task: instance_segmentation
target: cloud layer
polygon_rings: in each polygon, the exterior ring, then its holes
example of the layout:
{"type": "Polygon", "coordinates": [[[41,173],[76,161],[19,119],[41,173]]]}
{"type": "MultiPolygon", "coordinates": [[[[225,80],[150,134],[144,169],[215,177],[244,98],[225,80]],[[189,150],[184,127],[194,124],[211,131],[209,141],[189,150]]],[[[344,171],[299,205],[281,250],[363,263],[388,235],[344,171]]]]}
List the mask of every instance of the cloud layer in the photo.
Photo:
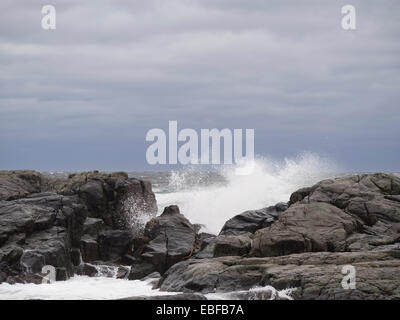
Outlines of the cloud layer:
{"type": "Polygon", "coordinates": [[[373,1],[351,1],[357,10],[357,31],[344,31],[341,27],[341,7],[348,3],[344,1],[300,1],[187,0],[111,1],[51,1],[57,11],[57,30],[43,31],[40,24],[42,1],[30,0],[3,0],[0,5],[0,169],[31,168],[42,170],[122,169],[129,170],[148,169],[145,157],[145,135],[150,128],[168,128],[168,120],[178,120],[180,127],[205,128],[255,128],[256,153],[279,158],[310,151],[331,157],[350,170],[399,170],[400,144],[400,71],[400,5],[397,0],[373,1]]]}

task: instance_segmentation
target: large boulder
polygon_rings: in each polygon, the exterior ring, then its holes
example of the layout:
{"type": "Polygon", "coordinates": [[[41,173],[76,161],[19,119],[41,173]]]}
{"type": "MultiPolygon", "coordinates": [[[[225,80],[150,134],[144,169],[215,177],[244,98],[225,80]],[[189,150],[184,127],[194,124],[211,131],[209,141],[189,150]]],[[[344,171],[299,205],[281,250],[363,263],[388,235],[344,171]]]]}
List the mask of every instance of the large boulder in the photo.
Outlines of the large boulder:
{"type": "Polygon", "coordinates": [[[102,219],[107,226],[114,229],[119,229],[130,230],[135,234],[139,234],[143,232],[144,226],[143,220],[149,220],[157,214],[157,205],[154,193],[152,192],[151,183],[146,181],[133,178],[129,178],[127,174],[123,172],[109,173],[101,173],[97,171],[70,174],[67,179],[52,179],[48,184],[50,189],[64,195],[78,194],[81,200],[88,208],[90,217],[102,219]]]}
{"type": "Polygon", "coordinates": [[[287,209],[287,204],[283,203],[278,203],[277,205],[257,210],[252,210],[246,211],[228,220],[224,225],[219,235],[236,235],[251,232],[249,233],[253,233],[260,229],[270,226],[274,221],[278,219],[279,214],[287,209]]]}
{"type": "Polygon", "coordinates": [[[162,274],[172,265],[182,260],[191,256],[198,245],[197,241],[197,234],[198,228],[190,223],[180,212],[178,206],[170,206],[165,208],[163,213],[158,217],[153,219],[147,223],[144,235],[150,240],[143,248],[141,252],[141,258],[145,261],[154,265],[155,269],[162,274]]]}
{"type": "MultiPolygon", "coordinates": [[[[303,194],[302,203],[323,202],[331,204],[345,211],[358,217],[368,226],[372,226],[380,220],[384,220],[394,222],[400,222],[400,178],[391,174],[379,173],[373,174],[364,174],[354,175],[324,180],[309,188],[307,192],[303,194]]],[[[293,195],[300,191],[296,191],[291,197],[295,198],[293,195]]],[[[291,202],[295,203],[293,199],[291,202]]]]}
{"type": "Polygon", "coordinates": [[[300,203],[309,203],[322,202],[329,203],[335,206],[351,216],[359,220],[362,225],[362,230],[351,235],[347,240],[348,250],[352,251],[369,250],[379,249],[379,247],[400,243],[399,232],[400,234],[400,178],[394,175],[382,173],[377,173],[373,174],[362,174],[343,177],[321,181],[311,188],[310,192],[300,203]]]}
{"type": "Polygon", "coordinates": [[[252,246],[252,239],[253,235],[250,233],[244,233],[246,234],[232,235],[228,235],[210,236],[201,240],[200,244],[200,248],[196,252],[193,257],[197,259],[203,259],[215,257],[226,256],[243,256],[248,255],[250,251],[252,246]]]}
{"type": "Polygon", "coordinates": [[[292,194],[289,208],[279,216],[278,220],[269,227],[256,231],[253,241],[252,254],[256,256],[273,256],[312,251],[352,251],[385,250],[400,243],[400,202],[398,201],[400,193],[400,178],[393,175],[379,173],[348,176],[321,181],[313,187],[301,189],[292,194]]]}
{"type": "Polygon", "coordinates": [[[252,254],[256,256],[275,256],[314,251],[346,251],[346,239],[354,232],[358,230],[359,226],[357,220],[334,206],[326,203],[312,203],[310,204],[297,204],[292,206],[281,215],[277,222],[266,228],[257,231],[254,236],[253,243],[252,254]]]}
{"type": "Polygon", "coordinates": [[[140,263],[136,263],[131,266],[131,269],[129,275],[129,280],[136,280],[143,279],[147,276],[153,273],[157,270],[156,266],[151,263],[143,261],[140,261],[140,263]]]}

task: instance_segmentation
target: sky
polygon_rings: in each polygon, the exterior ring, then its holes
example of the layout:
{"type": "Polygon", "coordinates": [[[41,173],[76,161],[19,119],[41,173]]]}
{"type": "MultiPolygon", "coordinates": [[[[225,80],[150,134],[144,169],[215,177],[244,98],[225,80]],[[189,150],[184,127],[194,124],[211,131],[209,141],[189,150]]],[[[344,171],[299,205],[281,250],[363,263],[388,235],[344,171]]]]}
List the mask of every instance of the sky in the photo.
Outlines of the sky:
{"type": "Polygon", "coordinates": [[[0,169],[70,170],[155,170],[146,161],[146,150],[150,143],[145,141],[146,133],[153,128],[167,129],[169,120],[177,120],[179,129],[250,128],[255,130],[255,151],[258,155],[280,159],[310,152],[327,157],[349,171],[400,171],[400,2],[396,0],[297,1],[281,0],[154,0],[128,1],[116,0],[76,1],[1,0],[0,5],[0,169]],[[341,26],[341,8],[348,3],[356,8],[356,30],[344,30],[341,26]],[[56,8],[57,26],[56,30],[42,30],[42,5],[51,4],[56,8]]]}

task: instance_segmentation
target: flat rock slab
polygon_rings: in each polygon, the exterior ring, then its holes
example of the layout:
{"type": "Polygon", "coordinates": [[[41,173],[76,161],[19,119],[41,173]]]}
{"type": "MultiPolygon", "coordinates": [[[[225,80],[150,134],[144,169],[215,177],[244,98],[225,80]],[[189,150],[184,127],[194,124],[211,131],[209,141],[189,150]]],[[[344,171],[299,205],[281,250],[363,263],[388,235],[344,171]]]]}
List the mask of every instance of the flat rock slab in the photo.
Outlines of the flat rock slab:
{"type": "Polygon", "coordinates": [[[397,274],[400,267],[400,251],[380,251],[382,252],[312,253],[295,254],[287,256],[262,258],[223,257],[211,259],[193,259],[176,264],[169,269],[161,281],[160,290],[165,291],[212,293],[217,292],[230,292],[240,290],[246,290],[256,287],[271,286],[278,290],[293,288],[297,289],[293,292],[293,299],[400,299],[400,279],[397,274]],[[345,290],[341,284],[343,279],[342,268],[346,265],[353,265],[356,271],[356,290],[345,290]]]}

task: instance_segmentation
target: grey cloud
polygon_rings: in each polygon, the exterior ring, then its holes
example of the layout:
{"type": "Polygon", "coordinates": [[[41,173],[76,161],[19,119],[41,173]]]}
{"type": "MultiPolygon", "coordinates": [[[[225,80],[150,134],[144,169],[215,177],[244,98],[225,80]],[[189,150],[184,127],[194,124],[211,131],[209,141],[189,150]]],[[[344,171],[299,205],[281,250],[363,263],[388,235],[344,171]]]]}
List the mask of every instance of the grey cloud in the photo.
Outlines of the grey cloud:
{"type": "Polygon", "coordinates": [[[358,29],[352,33],[340,29],[340,9],[347,1],[250,1],[236,0],[160,1],[51,1],[57,10],[57,31],[43,31],[40,27],[42,1],[19,1],[3,0],[0,7],[0,142],[8,151],[1,157],[0,167],[11,168],[15,165],[43,169],[60,164],[60,169],[89,168],[92,163],[100,168],[133,169],[146,168],[144,135],[151,127],[167,127],[168,120],[178,120],[181,126],[199,128],[215,127],[256,128],[256,150],[259,154],[282,156],[308,150],[329,155],[352,170],[400,170],[394,159],[400,155],[399,107],[400,63],[399,19],[400,5],[397,1],[351,1],[357,8],[358,29]],[[75,148],[84,149],[85,142],[92,152],[85,152],[65,164],[64,158],[75,148]],[[119,157],[103,157],[103,163],[95,153],[111,147],[119,157]],[[28,150],[34,163],[25,162],[19,150],[28,150]],[[65,149],[53,154],[50,150],[60,148],[61,143],[65,149]],[[53,161],[46,160],[50,152],[53,161]]]}

